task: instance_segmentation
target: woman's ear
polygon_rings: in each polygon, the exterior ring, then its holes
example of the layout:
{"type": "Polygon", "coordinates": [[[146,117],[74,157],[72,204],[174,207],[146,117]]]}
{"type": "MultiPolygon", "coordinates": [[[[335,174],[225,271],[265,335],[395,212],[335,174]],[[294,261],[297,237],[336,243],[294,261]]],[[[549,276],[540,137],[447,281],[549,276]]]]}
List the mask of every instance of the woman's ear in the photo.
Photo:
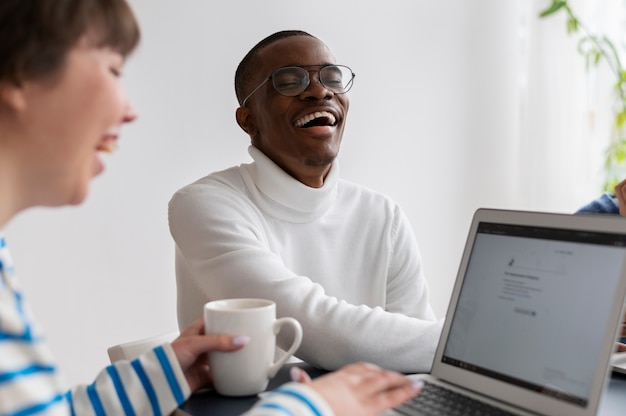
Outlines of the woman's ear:
{"type": "Polygon", "coordinates": [[[15,81],[0,81],[0,106],[10,109],[16,113],[23,112],[26,107],[26,98],[25,89],[23,85],[15,81]]]}
{"type": "Polygon", "coordinates": [[[247,107],[239,107],[236,111],[236,119],[238,124],[252,139],[256,136],[258,132],[255,124],[253,114],[251,109],[247,107]]]}

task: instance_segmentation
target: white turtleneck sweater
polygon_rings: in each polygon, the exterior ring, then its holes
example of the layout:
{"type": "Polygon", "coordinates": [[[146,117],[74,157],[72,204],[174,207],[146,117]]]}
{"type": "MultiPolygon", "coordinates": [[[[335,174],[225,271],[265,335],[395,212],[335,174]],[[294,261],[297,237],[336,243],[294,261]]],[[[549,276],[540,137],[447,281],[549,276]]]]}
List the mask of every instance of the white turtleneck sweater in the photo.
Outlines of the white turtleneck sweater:
{"type": "MultiPolygon", "coordinates": [[[[183,328],[202,315],[203,305],[212,299],[251,297],[271,299],[277,303],[277,316],[292,316],[302,324],[304,337],[296,356],[310,364],[331,370],[356,361],[368,361],[389,369],[405,372],[429,372],[443,321],[437,321],[429,303],[428,288],[422,270],[420,253],[408,219],[397,204],[385,196],[339,178],[339,165],[335,160],[322,188],[308,187],[287,174],[255,147],[250,146],[249,152],[254,162],[211,174],[177,191],[169,202],[169,225],[176,247],[176,267],[179,325],[183,328]]],[[[279,336],[279,345],[289,345],[288,339],[279,336]]]]}

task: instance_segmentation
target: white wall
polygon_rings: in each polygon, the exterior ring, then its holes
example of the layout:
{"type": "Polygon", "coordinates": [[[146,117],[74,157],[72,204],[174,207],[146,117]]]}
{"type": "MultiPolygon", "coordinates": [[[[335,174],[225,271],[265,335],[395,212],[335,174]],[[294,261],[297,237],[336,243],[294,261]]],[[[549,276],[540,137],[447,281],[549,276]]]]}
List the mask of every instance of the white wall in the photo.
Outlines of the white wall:
{"type": "MultiPolygon", "coordinates": [[[[88,201],[80,207],[32,210],[20,215],[5,231],[27,294],[70,383],[89,382],[108,361],[105,351],[112,344],[176,329],[173,245],[167,225],[167,203],[174,190],[207,173],[249,160],[246,150],[249,140],[234,122],[233,72],[240,59],[257,41],[276,30],[301,28],[321,38],[333,49],[339,63],[349,65],[358,74],[351,95],[351,109],[340,159],[344,177],[391,195],[407,211],[420,244],[436,313],[443,317],[470,219],[477,206],[542,209],[541,204],[527,204],[515,190],[523,174],[517,157],[519,142],[519,8],[525,1],[478,0],[416,1],[334,1],[300,2],[291,0],[214,2],[203,0],[131,0],[143,28],[143,42],[126,67],[124,78],[141,118],[125,129],[118,153],[108,159],[106,173],[94,181],[88,201]]],[[[577,207],[567,200],[549,206],[571,211],[577,207]]]]}

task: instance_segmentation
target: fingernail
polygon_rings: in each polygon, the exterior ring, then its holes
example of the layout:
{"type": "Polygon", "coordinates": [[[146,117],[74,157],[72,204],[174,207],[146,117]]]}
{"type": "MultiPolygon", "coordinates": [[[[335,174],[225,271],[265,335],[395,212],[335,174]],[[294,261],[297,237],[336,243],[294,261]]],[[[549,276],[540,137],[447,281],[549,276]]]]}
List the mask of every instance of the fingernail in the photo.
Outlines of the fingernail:
{"type": "Polygon", "coordinates": [[[290,379],[293,381],[300,381],[301,377],[300,369],[297,367],[292,367],[290,370],[290,379]]]}
{"type": "Polygon", "coordinates": [[[250,341],[250,337],[246,336],[237,336],[232,339],[232,344],[235,345],[245,345],[250,341]]]}
{"type": "Polygon", "coordinates": [[[413,379],[411,380],[412,384],[412,388],[416,391],[419,391],[423,389],[424,385],[424,381],[421,379],[413,379]]]}

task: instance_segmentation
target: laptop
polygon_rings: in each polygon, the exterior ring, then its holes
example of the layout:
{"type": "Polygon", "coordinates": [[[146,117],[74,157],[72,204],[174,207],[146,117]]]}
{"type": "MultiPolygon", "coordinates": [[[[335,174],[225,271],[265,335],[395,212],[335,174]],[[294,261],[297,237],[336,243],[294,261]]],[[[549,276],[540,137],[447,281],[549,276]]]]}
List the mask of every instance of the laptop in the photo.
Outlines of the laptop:
{"type": "MultiPolygon", "coordinates": [[[[387,413],[395,415],[434,414],[439,413],[418,413],[427,407],[419,401],[438,385],[454,392],[445,402],[460,403],[468,397],[515,415],[559,415],[582,416],[595,415],[605,386],[611,357],[615,347],[626,291],[626,220],[618,216],[582,215],[479,209],[474,215],[431,372],[414,376],[425,380],[426,386],[418,397],[387,413]],[[413,402],[418,412],[410,413],[413,402]]],[[[447,410],[441,414],[454,414],[447,410]]]]}

